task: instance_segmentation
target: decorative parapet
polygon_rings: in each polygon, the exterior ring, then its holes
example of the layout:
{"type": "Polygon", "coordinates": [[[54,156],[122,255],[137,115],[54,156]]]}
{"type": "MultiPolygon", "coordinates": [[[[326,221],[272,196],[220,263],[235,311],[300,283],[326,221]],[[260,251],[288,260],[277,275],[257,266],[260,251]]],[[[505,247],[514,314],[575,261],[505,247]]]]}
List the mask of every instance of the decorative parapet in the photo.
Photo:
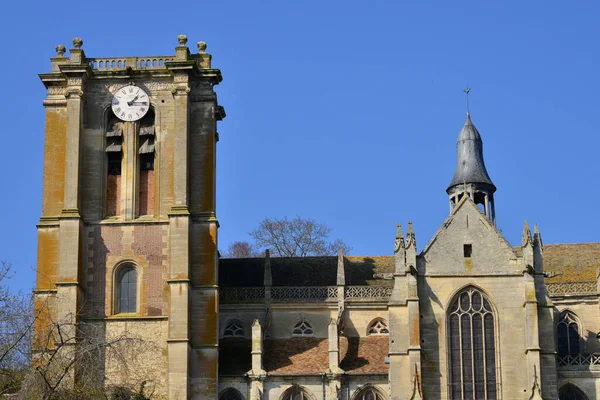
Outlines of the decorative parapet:
{"type": "Polygon", "coordinates": [[[583,354],[561,355],[557,355],[557,364],[559,368],[569,370],[600,370],[600,353],[592,353],[590,354],[583,354]]]}
{"type": "Polygon", "coordinates": [[[223,303],[251,302],[255,302],[262,303],[265,298],[265,291],[264,287],[233,287],[229,288],[219,288],[219,301],[223,303]]]}
{"type": "Polygon", "coordinates": [[[337,301],[337,286],[329,286],[317,287],[305,286],[303,287],[273,287],[271,290],[273,301],[322,301],[333,300],[337,301]]]}
{"type": "Polygon", "coordinates": [[[102,71],[110,71],[125,70],[129,67],[135,70],[139,70],[166,69],[166,63],[169,62],[175,61],[175,56],[153,56],[151,57],[133,57],[111,58],[86,58],[87,62],[93,70],[102,71]]]}
{"type": "MultiPolygon", "coordinates": [[[[292,286],[290,287],[271,287],[271,296],[272,302],[297,302],[320,301],[338,301],[338,290],[337,286],[292,286]]],[[[219,298],[221,303],[253,302],[262,303],[265,298],[265,291],[264,287],[231,287],[227,288],[220,288],[220,293],[219,298]]],[[[344,292],[345,298],[351,300],[387,300],[392,293],[392,287],[370,286],[346,286],[344,292]]]]}
{"type": "Polygon", "coordinates": [[[379,286],[346,286],[345,289],[345,298],[350,299],[388,299],[391,295],[393,287],[379,286]]]}
{"type": "Polygon", "coordinates": [[[596,295],[598,290],[597,286],[597,282],[593,281],[587,281],[583,282],[574,282],[552,283],[546,283],[546,287],[548,291],[549,297],[575,296],[579,296],[596,295]]]}

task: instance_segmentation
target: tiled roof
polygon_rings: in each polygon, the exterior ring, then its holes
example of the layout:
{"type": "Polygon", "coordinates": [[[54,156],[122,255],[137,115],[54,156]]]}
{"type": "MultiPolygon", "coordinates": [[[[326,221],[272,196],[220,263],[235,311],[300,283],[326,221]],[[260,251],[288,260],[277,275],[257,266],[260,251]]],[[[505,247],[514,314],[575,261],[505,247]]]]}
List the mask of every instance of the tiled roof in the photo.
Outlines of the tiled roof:
{"type": "MultiPolygon", "coordinates": [[[[328,339],[305,337],[294,337],[286,339],[265,340],[263,352],[263,367],[269,374],[322,374],[328,369],[328,339]]],[[[389,337],[385,335],[364,337],[340,338],[340,367],[348,373],[387,373],[388,366],[385,362],[389,347],[389,337]]],[[[251,341],[246,339],[229,338],[220,340],[219,365],[219,374],[226,375],[243,375],[251,369],[251,341]]]]}
{"type": "Polygon", "coordinates": [[[600,266],[600,242],[594,242],[592,243],[560,244],[548,244],[543,246],[544,267],[544,271],[556,275],[546,279],[546,282],[552,283],[567,282],[596,281],[596,271],[600,266]]]}
{"type": "MultiPolygon", "coordinates": [[[[335,286],[337,274],[337,257],[298,257],[296,258],[271,258],[272,282],[273,286],[335,286]]],[[[392,286],[394,281],[373,278],[374,273],[394,273],[394,258],[390,256],[375,256],[371,257],[349,256],[344,259],[346,285],[367,285],[392,286]]],[[[219,260],[219,286],[224,287],[240,287],[263,286],[265,258],[229,259],[225,258],[219,260]]]]}
{"type": "Polygon", "coordinates": [[[374,336],[342,338],[340,340],[340,368],[349,373],[387,373],[389,368],[385,361],[385,357],[387,357],[389,352],[389,336],[385,335],[372,335],[374,336]]]}
{"type": "MultiPolygon", "coordinates": [[[[559,244],[544,244],[544,271],[559,274],[545,281],[552,283],[563,282],[596,281],[596,271],[600,266],[600,241],[591,243],[559,244]]],[[[300,257],[296,258],[271,258],[273,286],[335,286],[337,273],[337,257],[300,257]]],[[[377,279],[373,278],[374,274],[394,273],[394,256],[349,256],[344,258],[346,285],[364,285],[393,286],[393,280],[377,279]]],[[[220,259],[219,264],[219,284],[223,287],[238,287],[263,286],[265,258],[248,258],[246,259],[220,259]]],[[[522,256],[522,250],[520,246],[513,247],[517,256],[522,256]]]]}

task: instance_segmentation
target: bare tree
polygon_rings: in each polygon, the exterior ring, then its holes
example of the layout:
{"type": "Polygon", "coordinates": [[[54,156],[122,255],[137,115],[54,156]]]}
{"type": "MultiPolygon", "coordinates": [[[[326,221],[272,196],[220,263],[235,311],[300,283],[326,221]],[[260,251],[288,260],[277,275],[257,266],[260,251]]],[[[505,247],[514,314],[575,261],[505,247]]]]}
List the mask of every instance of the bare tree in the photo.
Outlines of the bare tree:
{"type": "Polygon", "coordinates": [[[0,394],[14,393],[19,390],[30,364],[30,346],[34,320],[32,294],[17,293],[11,290],[8,283],[12,276],[12,267],[9,262],[1,261],[0,266],[0,394]]]}
{"type": "Polygon", "coordinates": [[[260,222],[259,226],[249,234],[254,238],[258,247],[262,249],[270,249],[273,256],[280,257],[328,256],[337,254],[338,248],[342,248],[345,254],[349,254],[351,247],[340,239],[330,240],[329,235],[332,229],[326,225],[318,223],[309,218],[303,218],[298,216],[291,220],[286,217],[281,219],[273,218],[266,218],[260,222]]]}
{"type": "Polygon", "coordinates": [[[113,335],[106,334],[104,324],[80,322],[50,322],[36,332],[33,355],[34,367],[26,380],[20,393],[25,398],[38,398],[43,400],[60,399],[82,399],[95,398],[102,399],[143,400],[152,398],[153,391],[148,389],[148,381],[142,380],[126,385],[106,387],[106,367],[109,363],[123,375],[128,375],[136,362],[143,358],[145,353],[153,347],[152,343],[125,332],[113,335]]]}
{"type": "Polygon", "coordinates": [[[255,249],[254,245],[248,242],[242,241],[237,241],[230,244],[225,255],[226,258],[240,258],[259,257],[260,253],[255,249]]]}

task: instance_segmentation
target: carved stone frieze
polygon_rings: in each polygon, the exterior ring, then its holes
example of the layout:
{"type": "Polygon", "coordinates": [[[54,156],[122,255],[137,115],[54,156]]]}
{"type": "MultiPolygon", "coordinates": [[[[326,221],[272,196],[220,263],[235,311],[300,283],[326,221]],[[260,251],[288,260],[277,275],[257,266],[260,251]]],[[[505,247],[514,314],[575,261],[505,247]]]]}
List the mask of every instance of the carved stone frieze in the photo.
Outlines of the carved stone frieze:
{"type": "MultiPolygon", "coordinates": [[[[128,84],[124,82],[114,82],[110,83],[102,82],[93,82],[88,85],[88,89],[95,91],[107,91],[114,95],[120,88],[128,84]]],[[[173,82],[163,81],[147,81],[139,84],[138,86],[150,92],[165,91],[171,91],[174,85],[173,82]]]]}
{"type": "Polygon", "coordinates": [[[67,90],[67,88],[62,86],[51,86],[49,87],[48,88],[48,95],[65,95],[67,90]]]}
{"type": "Polygon", "coordinates": [[[67,80],[67,85],[70,86],[81,86],[83,82],[83,79],[80,77],[68,77],[67,80]]]}
{"type": "Polygon", "coordinates": [[[189,77],[187,73],[176,73],[174,77],[174,82],[179,83],[186,83],[189,81],[189,77]]]}

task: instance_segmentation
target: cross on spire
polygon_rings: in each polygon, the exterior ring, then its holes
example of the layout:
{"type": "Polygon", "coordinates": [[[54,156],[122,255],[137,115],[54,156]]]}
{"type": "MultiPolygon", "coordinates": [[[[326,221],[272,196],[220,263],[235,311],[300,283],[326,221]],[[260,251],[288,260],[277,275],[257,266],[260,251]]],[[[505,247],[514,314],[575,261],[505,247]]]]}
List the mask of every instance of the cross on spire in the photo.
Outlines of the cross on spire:
{"type": "Polygon", "coordinates": [[[466,95],[466,102],[467,114],[470,114],[469,103],[469,93],[471,90],[471,88],[467,88],[469,87],[462,89],[463,91],[466,95]]]}

